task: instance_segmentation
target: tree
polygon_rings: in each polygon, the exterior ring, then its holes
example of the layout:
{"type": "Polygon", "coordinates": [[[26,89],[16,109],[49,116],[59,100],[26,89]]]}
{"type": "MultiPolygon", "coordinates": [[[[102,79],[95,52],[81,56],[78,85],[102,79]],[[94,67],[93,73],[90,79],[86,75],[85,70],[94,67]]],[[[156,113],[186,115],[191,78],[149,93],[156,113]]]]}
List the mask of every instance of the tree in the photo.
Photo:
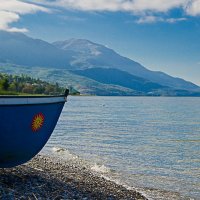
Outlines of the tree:
{"type": "Polygon", "coordinates": [[[0,85],[1,89],[7,91],[9,87],[9,82],[7,78],[5,78],[1,80],[0,85]]]}
{"type": "Polygon", "coordinates": [[[9,90],[13,91],[17,91],[17,86],[16,82],[12,82],[9,87],[9,90]]]}
{"type": "Polygon", "coordinates": [[[34,92],[34,87],[32,85],[28,84],[27,84],[23,87],[22,92],[24,93],[33,94],[34,92]]]}

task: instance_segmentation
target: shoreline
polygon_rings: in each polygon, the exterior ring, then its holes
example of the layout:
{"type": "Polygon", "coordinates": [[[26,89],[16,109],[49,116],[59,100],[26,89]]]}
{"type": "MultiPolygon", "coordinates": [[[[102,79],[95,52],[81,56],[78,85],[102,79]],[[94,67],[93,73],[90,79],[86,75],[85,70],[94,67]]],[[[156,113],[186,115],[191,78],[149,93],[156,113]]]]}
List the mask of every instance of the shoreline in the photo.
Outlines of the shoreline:
{"type": "Polygon", "coordinates": [[[81,163],[71,160],[65,161],[47,156],[42,155],[38,155],[26,164],[14,168],[6,169],[0,169],[0,199],[69,199],[82,199],[86,200],[93,199],[110,199],[108,200],[121,199],[146,200],[148,199],[138,192],[133,190],[129,190],[123,186],[119,185],[118,184],[97,175],[81,163]]]}

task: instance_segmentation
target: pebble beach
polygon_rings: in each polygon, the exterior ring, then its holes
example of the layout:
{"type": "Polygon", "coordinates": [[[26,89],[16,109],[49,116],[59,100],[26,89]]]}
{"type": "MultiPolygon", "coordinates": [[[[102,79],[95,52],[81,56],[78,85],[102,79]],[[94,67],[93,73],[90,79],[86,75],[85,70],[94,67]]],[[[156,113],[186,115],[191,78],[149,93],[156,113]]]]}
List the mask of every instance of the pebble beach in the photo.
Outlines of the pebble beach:
{"type": "Polygon", "coordinates": [[[94,199],[110,199],[108,200],[121,199],[148,200],[143,195],[136,191],[127,189],[123,186],[119,185],[100,176],[94,173],[83,164],[73,160],[66,162],[55,158],[47,157],[49,156],[38,155],[29,162],[23,165],[14,168],[6,169],[0,169],[0,199],[6,200],[15,199],[75,199],[81,199],[85,200],[94,199]]]}

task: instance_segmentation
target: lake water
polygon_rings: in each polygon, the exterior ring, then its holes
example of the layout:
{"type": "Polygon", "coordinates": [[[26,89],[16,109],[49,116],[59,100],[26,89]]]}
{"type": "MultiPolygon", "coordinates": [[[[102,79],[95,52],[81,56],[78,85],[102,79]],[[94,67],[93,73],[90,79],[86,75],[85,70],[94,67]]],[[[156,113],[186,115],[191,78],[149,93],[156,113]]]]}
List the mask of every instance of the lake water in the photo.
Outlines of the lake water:
{"type": "Polygon", "coordinates": [[[56,128],[51,138],[43,151],[46,153],[55,152],[59,153],[58,148],[66,149],[65,153],[62,152],[63,158],[69,159],[69,156],[78,156],[93,164],[92,169],[111,179],[139,189],[154,199],[162,199],[158,197],[163,193],[171,199],[182,199],[189,197],[196,199],[200,199],[200,98],[178,98],[156,97],[69,97],[56,128]]]}

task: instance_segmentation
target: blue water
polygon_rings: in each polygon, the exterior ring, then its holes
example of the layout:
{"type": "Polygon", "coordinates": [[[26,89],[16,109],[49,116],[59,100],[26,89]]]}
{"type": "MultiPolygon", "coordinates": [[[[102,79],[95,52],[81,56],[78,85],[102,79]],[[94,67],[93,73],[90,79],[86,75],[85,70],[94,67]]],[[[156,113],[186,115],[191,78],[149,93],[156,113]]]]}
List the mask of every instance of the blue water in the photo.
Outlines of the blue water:
{"type": "Polygon", "coordinates": [[[177,98],[155,97],[69,97],[55,131],[45,148],[46,152],[55,147],[60,147],[64,148],[86,160],[108,168],[119,174],[118,179],[129,186],[133,186],[137,188],[149,188],[176,192],[180,193],[181,197],[189,196],[195,199],[200,199],[200,98],[177,98]]]}

